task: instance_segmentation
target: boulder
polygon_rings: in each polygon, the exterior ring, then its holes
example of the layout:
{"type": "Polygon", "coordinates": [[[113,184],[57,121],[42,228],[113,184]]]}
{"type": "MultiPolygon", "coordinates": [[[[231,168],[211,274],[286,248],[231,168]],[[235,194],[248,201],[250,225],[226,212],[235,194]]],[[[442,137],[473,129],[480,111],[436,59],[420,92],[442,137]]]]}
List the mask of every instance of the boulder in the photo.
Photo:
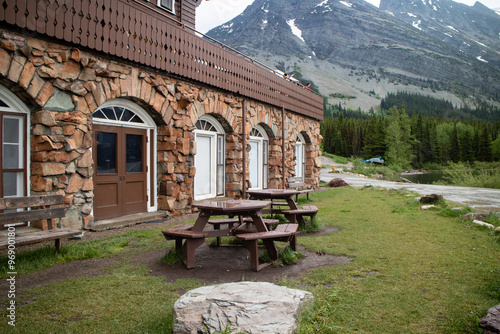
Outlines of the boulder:
{"type": "Polygon", "coordinates": [[[493,307],[488,310],[487,315],[483,317],[480,321],[480,325],[483,329],[483,334],[496,334],[500,333],[500,305],[496,305],[498,306],[493,307]]]}
{"type": "Polygon", "coordinates": [[[475,213],[468,213],[463,216],[462,219],[463,222],[468,221],[478,220],[483,221],[487,220],[489,217],[489,213],[477,212],[475,213]]]}
{"type": "Polygon", "coordinates": [[[423,204],[434,204],[438,203],[443,200],[443,196],[442,195],[434,194],[429,194],[431,195],[423,196],[420,198],[420,202],[423,204]]]}
{"type": "Polygon", "coordinates": [[[197,288],[186,293],[175,302],[173,313],[174,317],[173,334],[184,334],[211,333],[215,331],[222,331],[231,328],[234,333],[241,332],[253,334],[276,333],[295,333],[297,316],[306,302],[313,299],[313,295],[308,292],[289,288],[265,282],[236,282],[197,288]]]}
{"type": "Polygon", "coordinates": [[[342,179],[340,178],[335,178],[328,182],[329,187],[340,187],[349,186],[349,184],[342,179]]]}

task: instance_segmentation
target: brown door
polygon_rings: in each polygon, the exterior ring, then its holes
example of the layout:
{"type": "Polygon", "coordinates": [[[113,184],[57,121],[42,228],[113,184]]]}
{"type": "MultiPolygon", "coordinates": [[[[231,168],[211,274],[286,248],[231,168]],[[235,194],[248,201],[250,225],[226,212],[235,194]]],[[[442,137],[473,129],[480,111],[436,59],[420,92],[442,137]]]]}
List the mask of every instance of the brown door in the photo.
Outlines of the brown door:
{"type": "Polygon", "coordinates": [[[124,215],[147,211],[147,177],[146,154],[146,130],[111,126],[94,125],[94,146],[93,150],[95,166],[94,171],[94,215],[96,220],[118,217],[124,215]]]}

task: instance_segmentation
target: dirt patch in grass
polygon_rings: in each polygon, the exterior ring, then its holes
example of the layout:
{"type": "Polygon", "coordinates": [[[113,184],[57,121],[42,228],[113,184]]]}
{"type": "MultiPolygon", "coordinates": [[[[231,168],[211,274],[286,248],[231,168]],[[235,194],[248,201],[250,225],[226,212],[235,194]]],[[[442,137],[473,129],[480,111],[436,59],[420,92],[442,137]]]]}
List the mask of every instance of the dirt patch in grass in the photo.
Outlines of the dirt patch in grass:
{"type": "MultiPolygon", "coordinates": [[[[165,277],[166,282],[174,282],[178,279],[187,278],[197,278],[204,284],[210,284],[232,282],[247,280],[273,282],[277,282],[285,278],[290,279],[296,279],[313,269],[327,266],[347,264],[352,260],[345,256],[334,256],[325,254],[310,252],[299,246],[298,250],[305,255],[294,265],[275,267],[270,266],[258,272],[250,270],[249,252],[241,246],[232,246],[212,247],[207,242],[196,250],[196,268],[188,270],[182,263],[171,265],[159,263],[160,259],[165,255],[165,251],[140,252],[136,254],[127,253],[109,258],[104,258],[74,261],[53,266],[47,269],[30,274],[16,276],[16,292],[20,292],[26,289],[56,283],[70,278],[81,277],[93,277],[110,273],[112,269],[123,264],[123,259],[127,258],[126,265],[146,265],[149,269],[150,275],[165,277]]],[[[154,228],[153,224],[143,224],[121,229],[87,234],[83,241],[93,240],[118,234],[135,229],[154,228]]],[[[0,301],[7,298],[9,286],[7,280],[1,280],[0,285],[0,301]]],[[[311,236],[324,235],[338,231],[337,227],[328,226],[323,228],[320,232],[306,235],[311,236]]]]}

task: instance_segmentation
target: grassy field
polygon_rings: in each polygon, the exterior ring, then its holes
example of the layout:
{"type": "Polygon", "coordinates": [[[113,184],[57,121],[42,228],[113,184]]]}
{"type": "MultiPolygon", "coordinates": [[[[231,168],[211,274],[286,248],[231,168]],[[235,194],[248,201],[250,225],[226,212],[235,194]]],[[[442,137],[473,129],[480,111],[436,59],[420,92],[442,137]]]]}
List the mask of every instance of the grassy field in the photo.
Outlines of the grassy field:
{"type": "MultiPolygon", "coordinates": [[[[317,269],[307,273],[300,280],[285,280],[279,284],[310,291],[314,294],[314,303],[300,316],[299,333],[482,333],[477,323],[490,307],[500,304],[500,243],[490,230],[462,222],[459,216],[445,205],[433,211],[421,211],[413,194],[370,188],[356,189],[345,187],[311,194],[311,200],[320,210],[317,219],[321,226],[339,226],[341,231],[321,236],[300,235],[298,242],[309,250],[323,253],[349,256],[353,260],[350,264],[317,269]]],[[[18,272],[31,272],[58,263],[77,259],[121,255],[121,264],[111,268],[108,275],[76,278],[42,287],[30,289],[18,294],[16,300],[16,327],[9,327],[5,301],[0,331],[4,333],[170,333],[172,328],[172,311],[175,300],[187,290],[200,286],[200,282],[193,279],[184,279],[168,285],[163,278],[150,276],[146,266],[131,265],[128,259],[139,252],[154,249],[169,251],[173,248],[173,242],[165,242],[158,229],[134,232],[103,240],[64,247],[62,256],[48,249],[17,255],[18,272]]],[[[6,263],[6,258],[2,258],[2,265],[6,263]]],[[[491,223],[500,226],[497,220],[491,223]]]]}

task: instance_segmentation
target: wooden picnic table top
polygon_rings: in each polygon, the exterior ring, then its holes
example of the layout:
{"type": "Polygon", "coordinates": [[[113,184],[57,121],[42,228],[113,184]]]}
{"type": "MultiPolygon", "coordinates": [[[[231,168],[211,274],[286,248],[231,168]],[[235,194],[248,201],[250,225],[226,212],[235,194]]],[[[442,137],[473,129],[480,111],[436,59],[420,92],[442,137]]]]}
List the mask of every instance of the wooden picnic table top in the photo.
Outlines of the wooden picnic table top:
{"type": "Polygon", "coordinates": [[[232,214],[230,213],[238,214],[238,212],[254,211],[258,211],[269,205],[270,205],[271,201],[245,200],[228,200],[226,201],[208,201],[197,203],[192,204],[192,206],[200,209],[201,210],[208,210],[214,212],[218,212],[221,214],[232,214]]]}
{"type": "Polygon", "coordinates": [[[299,191],[294,189],[260,189],[258,190],[247,190],[247,192],[250,196],[251,198],[274,199],[285,199],[293,196],[299,193],[299,191]]]}

